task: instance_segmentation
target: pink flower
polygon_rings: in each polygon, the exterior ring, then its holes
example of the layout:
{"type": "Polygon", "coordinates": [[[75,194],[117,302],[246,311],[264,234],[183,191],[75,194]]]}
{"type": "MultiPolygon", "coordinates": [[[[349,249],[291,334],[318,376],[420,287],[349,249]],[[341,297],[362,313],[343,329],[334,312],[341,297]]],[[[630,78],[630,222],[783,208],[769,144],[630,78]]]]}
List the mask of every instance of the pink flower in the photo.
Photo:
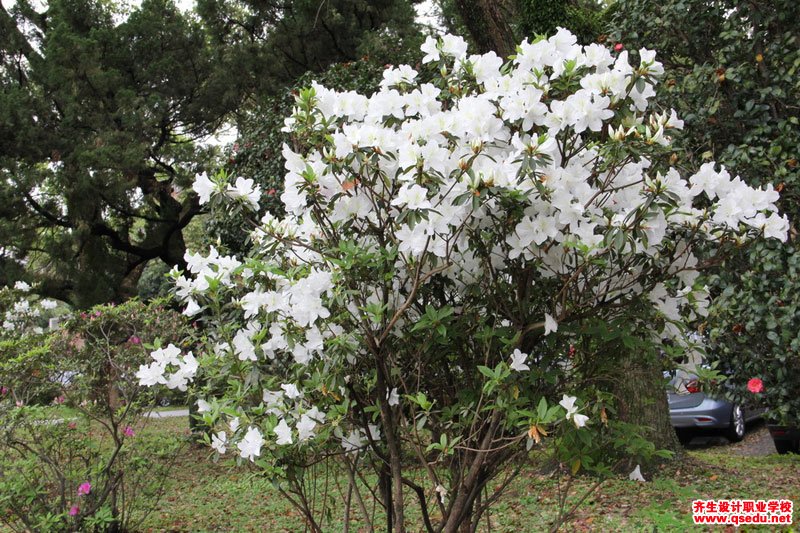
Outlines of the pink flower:
{"type": "Polygon", "coordinates": [[[0,395],[1,395],[5,396],[8,392],[9,390],[6,386],[2,386],[1,388],[0,386],[0,395]]]}
{"type": "Polygon", "coordinates": [[[62,395],[61,395],[57,397],[53,400],[53,402],[54,404],[59,405],[65,403],[66,398],[62,395]]]}
{"type": "Polygon", "coordinates": [[[128,426],[126,426],[123,431],[123,434],[128,437],[134,437],[135,435],[135,433],[132,427],[128,426]]]}
{"type": "Polygon", "coordinates": [[[758,393],[763,392],[764,388],[763,381],[758,378],[753,378],[748,381],[747,386],[748,390],[752,393],[758,393]]]}
{"type": "Polygon", "coordinates": [[[77,516],[80,510],[78,506],[79,505],[74,505],[70,507],[69,512],[68,511],[69,516],[77,516]]]}
{"type": "Polygon", "coordinates": [[[94,314],[95,317],[100,317],[102,315],[101,311],[96,311],[94,314]]]}
{"type": "Polygon", "coordinates": [[[17,400],[16,403],[16,407],[22,407],[24,404],[25,403],[21,400],[17,400]]]}
{"type": "Polygon", "coordinates": [[[614,50],[617,52],[619,52],[623,50],[624,46],[622,43],[616,43],[614,46],[614,50]]]}
{"type": "Polygon", "coordinates": [[[71,430],[75,430],[77,427],[77,422],[73,421],[69,421],[67,425],[67,428],[71,430]]]}
{"type": "Polygon", "coordinates": [[[141,340],[138,336],[134,335],[128,339],[129,344],[137,345],[141,344],[141,340]]]}
{"type": "Polygon", "coordinates": [[[83,496],[88,495],[91,491],[92,486],[89,482],[85,482],[81,484],[80,484],[77,492],[79,496],[83,496]]]}

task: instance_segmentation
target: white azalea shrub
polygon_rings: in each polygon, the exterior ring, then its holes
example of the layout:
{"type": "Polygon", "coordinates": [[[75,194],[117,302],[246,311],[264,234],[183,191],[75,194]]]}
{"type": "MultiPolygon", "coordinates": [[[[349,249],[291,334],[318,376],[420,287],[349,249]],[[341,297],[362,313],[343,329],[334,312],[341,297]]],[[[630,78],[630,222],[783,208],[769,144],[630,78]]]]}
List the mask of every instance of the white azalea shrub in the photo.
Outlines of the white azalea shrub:
{"type": "MultiPolygon", "coordinates": [[[[789,222],[774,207],[779,195],[771,188],[753,189],[710,162],[691,177],[670,166],[670,139],[684,124],[673,112],[648,107],[662,68],[651,51],[640,49],[637,60],[597,44],[582,47],[568,31],[562,29],[553,37],[522,43],[508,64],[494,54],[469,55],[465,41],[453,35],[429,39],[421,49],[438,74],[424,84],[412,67],[388,68],[378,90],[371,96],[313,86],[299,94],[294,114],[285,122],[295,144],[285,147],[285,219],[267,216],[252,230],[252,252],[245,259],[221,255],[217,250],[187,256],[188,271],[173,273],[187,314],[205,323],[208,343],[199,360],[201,400],[198,404],[213,432],[208,440],[216,451],[256,463],[282,481],[279,485],[302,509],[303,467],[329,455],[352,474],[371,467],[378,476],[374,495],[389,512],[395,530],[405,529],[404,501],[421,506],[422,528],[452,530],[479,517],[505,485],[497,476],[527,456],[527,448],[560,436],[580,448],[576,434],[603,429],[607,416],[587,378],[589,364],[575,351],[582,325],[594,321],[653,330],[652,339],[682,339],[681,324],[704,314],[709,294],[697,278],[704,259],[694,253],[698,242],[720,249],[758,235],[785,240],[789,222]]],[[[250,181],[199,177],[195,187],[203,202],[234,202],[256,208],[259,191],[250,181]]],[[[158,356],[142,379],[181,386],[194,377],[194,359],[158,356]]],[[[321,530],[321,519],[304,510],[312,529],[321,530]]],[[[360,506],[370,493],[352,482],[360,506]]]]}

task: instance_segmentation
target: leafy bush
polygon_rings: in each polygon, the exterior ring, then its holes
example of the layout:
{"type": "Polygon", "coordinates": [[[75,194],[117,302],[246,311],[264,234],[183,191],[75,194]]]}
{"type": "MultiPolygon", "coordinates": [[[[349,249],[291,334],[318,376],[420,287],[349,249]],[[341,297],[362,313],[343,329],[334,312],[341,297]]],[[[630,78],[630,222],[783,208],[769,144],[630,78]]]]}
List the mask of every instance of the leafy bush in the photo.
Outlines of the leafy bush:
{"type": "MultiPolygon", "coordinates": [[[[159,302],[146,305],[134,300],[118,306],[99,306],[71,316],[60,330],[49,334],[44,344],[16,358],[4,361],[0,371],[0,381],[15,391],[26,391],[27,401],[18,403],[9,394],[0,401],[0,519],[14,531],[116,531],[129,530],[146,517],[160,497],[170,464],[180,444],[177,440],[146,436],[144,413],[153,406],[153,391],[142,388],[134,375],[138,366],[148,358],[148,352],[159,339],[178,343],[187,334],[182,317],[159,302]],[[53,405],[35,403],[46,391],[54,395],[53,405]]],[[[40,337],[21,338],[18,343],[38,342],[40,337]]]]}
{"type": "MultiPolygon", "coordinates": [[[[785,240],[789,222],[774,207],[779,195],[770,187],[755,190],[710,164],[686,180],[670,163],[672,131],[683,125],[674,113],[647,111],[661,67],[650,50],[640,50],[638,60],[596,44],[583,48],[565,29],[553,37],[523,43],[508,65],[493,53],[470,57],[464,39],[450,35],[426,41],[422,49],[439,74],[429,83],[418,83],[418,72],[407,65],[384,70],[380,88],[371,96],[314,85],[299,92],[287,126],[293,145],[285,145],[284,218],[265,215],[251,235],[253,247],[242,260],[216,251],[187,255],[188,271],[173,273],[188,316],[201,315],[208,341],[198,359],[172,348],[156,350],[138,373],[142,383],[186,384],[202,368],[204,421],[217,427],[209,442],[220,454],[235,449],[238,457],[264,470],[317,532],[329,517],[326,496],[310,502],[311,465],[337,462],[350,479],[349,492],[366,517],[364,493],[384,508],[395,531],[407,529],[406,502],[419,504],[420,529],[452,531],[476,525],[535,445],[576,471],[609,472],[603,450],[628,445],[640,454],[655,453],[611,419],[604,379],[613,346],[652,353],[663,338],[685,343],[682,324],[705,314],[708,292],[697,280],[696,246],[709,242],[718,251],[761,234],[785,240]],[[359,492],[369,472],[369,492],[359,492]]],[[[232,208],[257,210],[263,190],[252,180],[200,175],[193,185],[202,203],[210,202],[223,222],[232,208]]]]}

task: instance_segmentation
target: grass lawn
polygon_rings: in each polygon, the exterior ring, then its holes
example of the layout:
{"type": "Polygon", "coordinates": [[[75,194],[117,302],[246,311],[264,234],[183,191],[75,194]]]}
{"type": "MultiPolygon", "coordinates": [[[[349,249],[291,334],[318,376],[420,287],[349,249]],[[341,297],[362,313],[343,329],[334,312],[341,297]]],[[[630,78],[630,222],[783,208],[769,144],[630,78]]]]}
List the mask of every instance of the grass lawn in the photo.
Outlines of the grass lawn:
{"type": "MultiPolygon", "coordinates": [[[[623,479],[607,481],[584,502],[573,520],[562,531],[674,531],[701,530],[691,522],[691,502],[695,499],[792,499],[795,507],[794,522],[800,521],[800,456],[745,457],[733,454],[724,447],[698,451],[688,451],[685,459],[677,464],[662,468],[651,482],[643,483],[623,479]]],[[[228,461],[212,462],[210,450],[202,447],[189,447],[184,450],[167,484],[167,493],[143,527],[147,531],[253,531],[266,532],[303,531],[304,524],[300,514],[284,501],[269,481],[244,468],[234,466],[228,461]]],[[[554,478],[535,473],[532,469],[518,478],[490,514],[491,532],[546,531],[548,523],[554,518],[558,491],[554,478]]],[[[149,420],[147,430],[187,434],[185,418],[149,420]]],[[[573,497],[581,496],[593,483],[592,479],[580,478],[569,493],[573,497]]],[[[342,531],[342,525],[335,516],[323,526],[326,531],[342,531]]],[[[739,531],[770,530],[764,527],[742,526],[739,531]]],[[[362,531],[354,524],[350,531],[362,531]]]]}

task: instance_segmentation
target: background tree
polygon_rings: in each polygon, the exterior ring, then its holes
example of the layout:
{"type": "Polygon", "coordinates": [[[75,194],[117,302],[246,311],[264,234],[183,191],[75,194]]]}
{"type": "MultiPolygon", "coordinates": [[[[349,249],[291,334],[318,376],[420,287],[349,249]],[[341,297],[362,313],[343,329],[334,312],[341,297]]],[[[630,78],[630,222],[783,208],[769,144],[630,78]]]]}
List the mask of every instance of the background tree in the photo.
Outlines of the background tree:
{"type": "Polygon", "coordinates": [[[234,72],[257,90],[253,93],[257,101],[265,96],[280,93],[306,72],[320,72],[333,63],[351,61],[365,54],[380,50],[385,44],[419,34],[414,21],[415,13],[413,5],[420,0],[269,0],[265,1],[245,0],[199,0],[197,11],[209,28],[217,46],[230,50],[231,63],[235,66],[234,72]]]}
{"type": "Polygon", "coordinates": [[[575,0],[554,2],[546,0],[504,0],[500,1],[488,0],[473,1],[461,0],[439,0],[443,24],[449,31],[469,35],[477,50],[483,53],[493,50],[504,58],[514,53],[516,44],[524,38],[531,38],[537,35],[551,35],[560,27],[566,28],[579,37],[580,42],[588,44],[604,37],[608,13],[605,3],[594,0],[575,0]]]}
{"type": "Polygon", "coordinates": [[[240,98],[216,52],[208,46],[203,26],[165,0],[147,0],[120,23],[121,14],[108,4],[79,0],[54,0],[41,14],[26,2],[17,2],[12,13],[0,10],[3,32],[0,163],[2,206],[0,229],[1,241],[40,283],[40,291],[80,306],[131,296],[146,261],[157,258],[169,264],[182,264],[185,247],[182,230],[200,210],[194,195],[183,192],[195,173],[213,161],[214,151],[196,142],[216,130],[240,98]]]}
{"type": "MultiPolygon", "coordinates": [[[[195,196],[186,186],[197,172],[219,166],[218,150],[201,142],[226,122],[252,115],[253,103],[281,91],[291,80],[308,70],[320,70],[331,62],[357,58],[361,45],[375,47],[413,26],[413,7],[407,1],[345,2],[201,3],[198,9],[205,22],[181,12],[168,0],[148,0],[128,14],[111,4],[84,0],[54,0],[40,13],[28,1],[17,2],[11,11],[0,10],[1,47],[0,147],[2,272],[6,282],[19,278],[23,269],[44,293],[80,306],[126,298],[136,293],[139,278],[150,260],[159,260],[169,267],[184,264],[185,228],[200,211],[195,196]]],[[[146,292],[158,292],[148,276],[146,292]]]]}

